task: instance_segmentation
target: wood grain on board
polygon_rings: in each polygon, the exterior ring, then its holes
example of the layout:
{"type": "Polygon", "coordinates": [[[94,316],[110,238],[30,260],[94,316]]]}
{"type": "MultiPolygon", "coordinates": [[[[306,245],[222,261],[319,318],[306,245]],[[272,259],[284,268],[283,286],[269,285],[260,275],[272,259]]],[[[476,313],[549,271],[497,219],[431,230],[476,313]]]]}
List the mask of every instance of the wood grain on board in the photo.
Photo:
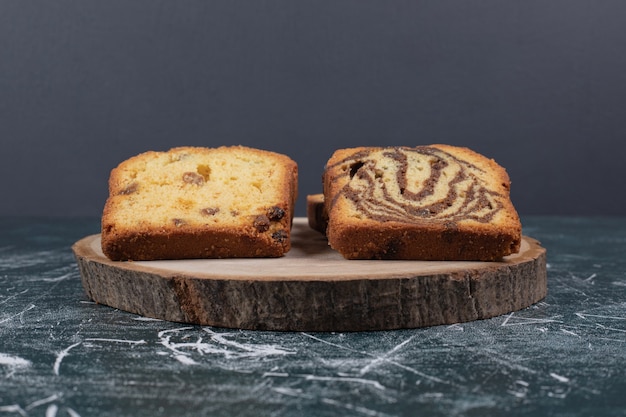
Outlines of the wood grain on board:
{"type": "Polygon", "coordinates": [[[291,251],[283,258],[243,259],[206,259],[132,262],[113,262],[104,256],[100,248],[100,235],[89,235],[73,245],[86,295],[95,302],[147,317],[186,323],[231,328],[284,331],[360,331],[411,328],[456,323],[488,318],[526,308],[547,295],[546,252],[536,240],[524,235],[520,252],[496,262],[357,261],[345,259],[328,247],[325,237],[308,226],[306,219],[296,218],[293,226],[291,251]]]}

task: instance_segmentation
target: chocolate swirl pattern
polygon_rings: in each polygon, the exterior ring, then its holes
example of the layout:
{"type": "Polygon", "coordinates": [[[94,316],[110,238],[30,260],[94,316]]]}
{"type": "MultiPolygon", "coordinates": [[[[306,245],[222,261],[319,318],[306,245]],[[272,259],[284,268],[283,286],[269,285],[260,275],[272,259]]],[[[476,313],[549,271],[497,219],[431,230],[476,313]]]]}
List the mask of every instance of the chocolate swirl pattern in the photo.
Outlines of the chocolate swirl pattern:
{"type": "Polygon", "coordinates": [[[502,195],[488,187],[481,177],[484,172],[477,166],[440,149],[428,146],[411,148],[401,147],[370,150],[356,153],[334,165],[341,167],[342,172],[341,176],[349,180],[331,203],[335,204],[338,198],[344,197],[351,201],[359,218],[368,218],[382,222],[397,221],[406,223],[430,221],[445,222],[448,227],[454,227],[457,221],[470,219],[483,223],[489,222],[503,208],[502,195]]]}

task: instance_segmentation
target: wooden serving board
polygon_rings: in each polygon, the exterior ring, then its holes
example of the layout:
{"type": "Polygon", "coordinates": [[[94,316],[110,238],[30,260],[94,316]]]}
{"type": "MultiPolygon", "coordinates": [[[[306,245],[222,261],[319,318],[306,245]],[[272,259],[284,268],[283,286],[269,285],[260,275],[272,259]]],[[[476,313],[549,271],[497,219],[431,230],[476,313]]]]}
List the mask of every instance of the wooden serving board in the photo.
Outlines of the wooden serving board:
{"type": "Polygon", "coordinates": [[[104,256],[100,247],[100,235],[87,236],[73,245],[85,293],[95,302],[148,317],[171,321],[232,328],[285,331],[360,331],[423,327],[489,318],[525,308],[545,297],[547,292],[546,252],[535,239],[523,237],[520,253],[504,258],[502,262],[466,262],[374,261],[346,260],[328,246],[325,236],[309,228],[306,218],[295,218],[293,227],[291,252],[281,258],[245,259],[204,259],[160,261],[114,262],[104,256]]]}

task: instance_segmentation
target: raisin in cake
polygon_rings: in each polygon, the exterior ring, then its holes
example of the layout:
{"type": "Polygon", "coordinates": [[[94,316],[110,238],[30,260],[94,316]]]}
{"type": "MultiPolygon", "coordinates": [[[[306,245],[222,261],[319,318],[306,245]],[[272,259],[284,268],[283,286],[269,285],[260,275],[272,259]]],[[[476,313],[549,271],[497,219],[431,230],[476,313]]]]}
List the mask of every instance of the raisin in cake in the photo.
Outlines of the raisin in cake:
{"type": "Polygon", "coordinates": [[[325,211],[328,218],[326,232],[330,246],[348,259],[474,260],[492,261],[519,251],[521,239],[521,226],[519,217],[510,200],[510,180],[505,170],[494,161],[468,149],[446,145],[432,145],[413,147],[366,147],[337,150],[329,160],[323,174],[325,211]]]}
{"type": "Polygon", "coordinates": [[[198,258],[267,257],[282,257],[290,248],[290,235],[297,189],[297,164],[286,155],[240,146],[215,148],[181,147],[164,152],[147,152],[128,159],[112,170],[109,181],[109,196],[105,204],[102,219],[102,251],[111,260],[142,260],[198,258]]]}

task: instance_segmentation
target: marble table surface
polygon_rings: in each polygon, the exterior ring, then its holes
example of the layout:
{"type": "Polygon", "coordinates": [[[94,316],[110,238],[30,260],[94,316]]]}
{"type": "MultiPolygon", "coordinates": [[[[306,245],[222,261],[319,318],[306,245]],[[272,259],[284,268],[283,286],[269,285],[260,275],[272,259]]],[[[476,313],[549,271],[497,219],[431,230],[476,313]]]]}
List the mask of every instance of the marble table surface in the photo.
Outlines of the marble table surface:
{"type": "Polygon", "coordinates": [[[626,416],[626,218],[522,217],[525,235],[538,239],[547,250],[548,274],[548,296],[534,306],[488,320],[418,329],[361,333],[261,332],[198,326],[148,319],[91,302],[84,294],[71,244],[85,236],[99,232],[99,219],[58,219],[0,218],[0,416],[409,416],[416,415],[439,416],[626,416]]]}

